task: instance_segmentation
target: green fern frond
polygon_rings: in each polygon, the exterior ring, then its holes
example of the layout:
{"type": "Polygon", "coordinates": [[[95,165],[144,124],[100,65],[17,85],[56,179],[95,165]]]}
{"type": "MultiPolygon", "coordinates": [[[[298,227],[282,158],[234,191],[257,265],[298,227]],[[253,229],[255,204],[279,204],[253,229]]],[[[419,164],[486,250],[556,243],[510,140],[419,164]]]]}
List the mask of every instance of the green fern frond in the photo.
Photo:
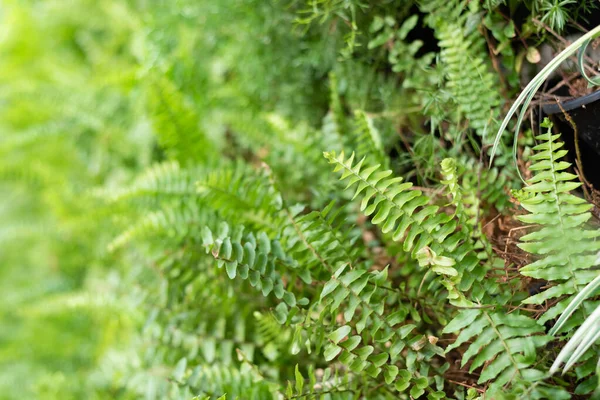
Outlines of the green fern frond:
{"type": "Polygon", "coordinates": [[[475,222],[477,216],[484,217],[489,206],[493,206],[497,210],[501,212],[510,206],[510,197],[508,194],[509,190],[513,187],[514,183],[509,180],[505,174],[495,167],[487,168],[479,163],[473,161],[461,163],[464,167],[464,172],[461,183],[463,191],[466,210],[471,219],[471,222],[475,222]]]}
{"type": "Polygon", "coordinates": [[[160,143],[173,158],[183,163],[187,163],[201,158],[205,164],[209,165],[216,160],[215,156],[219,154],[215,145],[202,130],[200,124],[200,117],[197,111],[197,106],[176,87],[175,83],[164,76],[155,75],[146,77],[149,82],[147,103],[154,127],[160,143]]]}
{"type": "MultiPolygon", "coordinates": [[[[300,268],[295,268],[288,257],[284,253],[279,241],[270,239],[263,231],[256,236],[251,232],[244,235],[244,228],[240,227],[230,231],[228,224],[222,223],[216,236],[208,227],[204,227],[202,233],[203,246],[215,259],[219,268],[225,267],[228,278],[233,279],[237,277],[243,280],[248,280],[251,286],[262,292],[263,297],[273,293],[277,299],[281,300],[275,310],[275,315],[279,323],[284,324],[287,319],[290,308],[294,308],[298,303],[294,293],[286,289],[282,277],[283,273],[293,274],[303,279],[306,283],[310,283],[310,277],[300,268]]],[[[303,299],[302,304],[307,304],[303,299]]]]}
{"type": "Polygon", "coordinates": [[[489,57],[482,36],[473,26],[473,21],[477,16],[476,3],[471,2],[467,5],[465,1],[447,1],[433,0],[422,3],[422,9],[429,13],[427,20],[429,26],[433,28],[441,49],[440,58],[446,78],[446,86],[457,105],[457,110],[477,133],[482,136],[487,132],[492,132],[499,112],[498,108],[502,101],[497,89],[499,85],[496,75],[489,71],[490,67],[487,61],[489,57]]]}
{"type": "Polygon", "coordinates": [[[454,305],[471,305],[462,292],[470,289],[474,281],[483,279],[483,271],[474,272],[479,263],[475,255],[471,254],[471,249],[463,234],[456,231],[457,223],[448,215],[439,211],[439,207],[428,204],[430,200],[418,190],[410,190],[413,185],[409,182],[402,183],[402,177],[389,178],[393,171],[378,171],[379,165],[363,168],[364,158],[354,165],[354,153],[347,160],[342,152],[338,157],[335,153],[325,153],[325,157],[335,166],[335,171],[343,171],[340,180],[348,180],[347,189],[356,186],[353,198],[362,197],[360,209],[367,216],[373,215],[372,222],[376,225],[380,225],[383,233],[390,233],[393,241],[403,241],[403,250],[410,253],[414,259],[428,251],[445,258],[422,258],[424,266],[429,265],[443,267],[435,264],[434,260],[451,260],[456,269],[438,268],[436,273],[442,277],[442,282],[449,291],[448,298],[454,305]],[[456,286],[460,283],[460,288],[456,286]]]}
{"type": "Polygon", "coordinates": [[[346,117],[339,93],[339,85],[337,76],[334,72],[330,72],[329,76],[330,96],[330,110],[327,117],[331,121],[332,129],[336,133],[338,137],[342,137],[347,134],[346,121],[346,117]]]}
{"type": "Polygon", "coordinates": [[[374,123],[371,117],[370,118],[364,110],[357,110],[354,112],[355,120],[355,139],[353,145],[356,149],[357,153],[366,155],[367,156],[386,167],[389,165],[389,159],[385,154],[381,136],[374,123]]]}
{"type": "MultiPolygon", "coordinates": [[[[207,365],[199,365],[192,368],[181,368],[185,371],[181,374],[181,384],[192,389],[194,393],[199,393],[207,395],[212,399],[218,397],[219,399],[226,398],[237,399],[246,398],[275,399],[276,397],[273,386],[261,376],[251,369],[247,368],[243,365],[240,367],[205,364],[207,365]]],[[[174,374],[178,372],[176,368],[174,374]]]]}
{"type": "Polygon", "coordinates": [[[182,206],[166,207],[157,211],[153,211],[141,217],[111,241],[108,247],[108,251],[114,251],[123,247],[135,240],[143,237],[147,238],[156,237],[182,238],[191,234],[200,232],[201,223],[208,224],[208,217],[207,213],[200,209],[197,203],[189,202],[182,206]]]}
{"type": "Polygon", "coordinates": [[[459,186],[459,178],[456,160],[451,158],[445,158],[441,164],[441,170],[442,178],[441,183],[447,186],[449,194],[452,196],[452,204],[455,208],[455,215],[458,215],[462,226],[464,222],[464,210],[463,212],[464,204],[462,198],[462,192],[459,186]]]}
{"type": "Polygon", "coordinates": [[[239,162],[232,167],[220,169],[210,173],[196,182],[197,194],[205,204],[226,218],[231,218],[240,223],[256,226],[260,229],[267,229],[272,232],[279,232],[278,215],[282,206],[282,198],[271,182],[270,172],[267,168],[253,169],[249,170],[249,166],[243,162],[239,162]]]}
{"type": "Polygon", "coordinates": [[[138,198],[143,198],[160,199],[165,197],[178,198],[195,195],[194,183],[200,173],[191,169],[181,168],[177,161],[170,161],[153,165],[144,171],[130,186],[120,189],[106,189],[96,190],[95,194],[114,202],[138,198]]]}
{"type": "Polygon", "coordinates": [[[337,368],[327,368],[323,370],[322,376],[317,376],[317,374],[312,366],[303,374],[296,364],[294,375],[295,378],[293,386],[289,381],[285,393],[285,399],[302,399],[313,400],[320,399],[325,397],[338,400],[345,400],[353,398],[365,389],[361,385],[359,377],[337,368]],[[307,378],[303,377],[307,374],[307,378]]]}
{"type": "MultiPolygon", "coordinates": [[[[509,199],[505,192],[506,180],[504,176],[499,176],[497,169],[493,168],[488,170],[481,165],[474,162],[467,162],[467,167],[460,165],[455,159],[444,159],[442,163],[442,184],[446,185],[452,198],[451,204],[455,210],[455,218],[459,221],[460,229],[470,240],[474,250],[479,258],[492,264],[499,259],[494,256],[492,246],[483,231],[482,223],[488,215],[486,211],[493,205],[500,211],[508,204],[509,199]]],[[[487,293],[497,292],[497,287],[494,291],[488,286],[487,293]]]]}
{"type": "Polygon", "coordinates": [[[257,158],[269,165],[281,191],[289,201],[314,201],[313,193],[307,193],[305,188],[310,186],[313,192],[319,192],[331,190],[331,183],[330,174],[323,174],[323,166],[326,165],[319,152],[313,150],[319,148],[337,148],[340,144],[341,140],[337,130],[331,130],[324,126],[320,132],[304,123],[297,123],[277,113],[267,113],[258,115],[241,113],[233,115],[227,119],[227,124],[235,134],[237,140],[242,148],[250,150],[257,158]],[[303,165],[302,170],[289,168],[290,165],[303,165]]]}
{"type": "Polygon", "coordinates": [[[540,324],[552,319],[561,313],[574,295],[597,276],[597,272],[590,269],[595,265],[600,247],[600,230],[586,228],[586,223],[591,217],[590,210],[593,206],[584,199],[570,193],[582,185],[574,180],[578,177],[566,171],[570,164],[561,160],[568,152],[562,148],[564,143],[558,141],[559,135],[552,135],[551,124],[546,123],[547,132],[536,137],[541,143],[534,148],[535,153],[531,158],[533,162],[530,168],[535,173],[523,190],[528,196],[521,199],[521,205],[530,213],[517,217],[523,222],[536,225],[540,228],[522,237],[519,247],[528,252],[537,255],[539,259],[519,270],[522,275],[545,280],[553,284],[550,288],[525,300],[529,304],[541,304],[548,300],[569,296],[548,310],[540,319],[540,324]]]}
{"type": "Polygon", "coordinates": [[[109,246],[109,250],[115,250],[140,237],[159,237],[182,238],[193,233],[197,234],[202,226],[213,226],[214,216],[218,214],[222,218],[228,218],[234,222],[243,223],[274,232],[279,232],[278,216],[281,206],[281,197],[271,183],[268,170],[248,171],[246,164],[239,162],[230,167],[225,167],[213,172],[206,172],[194,167],[181,168],[177,162],[170,162],[156,165],[150,168],[137,179],[130,188],[96,190],[95,194],[114,202],[121,202],[135,199],[134,210],[143,214],[123,231],[109,246]],[[137,203],[153,205],[157,202],[161,204],[160,209],[144,213],[144,208],[137,203]]]}
{"type": "Polygon", "coordinates": [[[327,335],[328,342],[324,350],[324,357],[327,362],[335,358],[348,367],[351,372],[359,374],[363,372],[374,378],[383,373],[387,384],[393,384],[396,390],[402,392],[409,387],[416,392],[427,389],[431,383],[428,377],[416,375],[416,365],[405,360],[415,360],[423,356],[425,361],[436,355],[441,355],[441,349],[429,343],[423,335],[414,334],[415,325],[403,323],[409,311],[406,307],[400,306],[390,311],[385,306],[394,296],[390,289],[385,287],[387,279],[387,269],[369,272],[364,269],[352,269],[347,265],[342,265],[324,286],[319,299],[325,304],[327,313],[339,314],[342,302],[347,302],[343,314],[344,320],[349,324],[340,326],[334,331],[327,335]],[[398,362],[410,369],[398,369],[398,362]],[[355,314],[359,318],[354,321],[355,314]]]}
{"type": "Polygon", "coordinates": [[[293,207],[286,211],[289,223],[284,232],[286,252],[292,256],[297,264],[301,265],[315,279],[328,279],[341,265],[349,263],[354,266],[364,248],[359,239],[360,232],[355,231],[345,220],[345,214],[342,209],[333,209],[336,203],[332,202],[321,211],[313,211],[307,214],[301,214],[305,207],[301,206],[293,207]]]}
{"type": "MultiPolygon", "coordinates": [[[[260,331],[255,333],[254,328],[262,329],[262,324],[255,325],[256,319],[251,316],[247,318],[245,314],[237,309],[234,315],[224,315],[215,309],[222,304],[213,303],[209,301],[198,310],[183,304],[172,305],[173,309],[169,312],[164,312],[162,317],[166,322],[166,326],[161,329],[152,330],[153,334],[164,346],[174,351],[186,353],[190,359],[198,359],[207,364],[234,365],[236,361],[236,349],[240,349],[249,361],[265,357],[270,360],[277,357],[277,351],[269,342],[261,341],[262,337],[260,331]]],[[[273,321],[279,327],[281,331],[285,332],[277,322],[273,321]]],[[[284,337],[280,343],[285,343],[284,337]]],[[[227,309],[222,307],[221,311],[227,309]]]]}
{"type": "Polygon", "coordinates": [[[277,346],[282,345],[286,345],[290,339],[290,331],[286,329],[280,324],[272,313],[261,313],[256,310],[253,315],[256,322],[257,336],[256,343],[261,346],[268,346],[275,343],[277,346]]]}
{"type": "Polygon", "coordinates": [[[460,312],[444,329],[444,333],[460,333],[454,343],[446,348],[447,353],[474,338],[462,358],[461,367],[472,361],[468,371],[472,372],[478,368],[483,367],[478,381],[479,385],[491,381],[494,387],[500,388],[518,378],[534,381],[542,379],[546,376],[542,371],[534,369],[536,361],[536,351],[550,341],[551,337],[544,335],[544,328],[531,318],[517,313],[506,314],[502,312],[489,312],[484,309],[468,309],[460,312]]]}
{"type": "Polygon", "coordinates": [[[494,385],[490,385],[485,393],[487,398],[513,400],[523,400],[528,399],[543,400],[550,399],[565,400],[572,399],[572,395],[562,387],[547,381],[543,380],[544,375],[542,371],[530,369],[524,376],[516,376],[512,382],[510,387],[494,385]]]}
{"type": "Polygon", "coordinates": [[[457,237],[449,236],[454,232],[456,225],[450,222],[450,218],[446,214],[437,213],[438,208],[434,206],[428,206],[429,199],[417,190],[408,190],[413,186],[411,182],[402,183],[403,179],[399,177],[389,178],[393,171],[378,171],[379,165],[363,168],[364,159],[354,164],[354,152],[347,160],[343,152],[338,156],[333,152],[323,154],[335,167],[334,172],[343,171],[340,180],[348,180],[348,188],[357,185],[353,198],[362,195],[361,210],[368,216],[375,214],[373,220],[374,225],[382,225],[383,233],[392,232],[393,240],[400,240],[407,236],[404,242],[404,250],[415,253],[425,246],[437,243],[442,247],[444,242],[448,248],[457,242],[457,237]],[[445,229],[439,230],[440,226],[447,222],[445,229]],[[416,225],[414,230],[409,229],[416,225]]]}
{"type": "Polygon", "coordinates": [[[319,297],[320,320],[336,321],[325,330],[311,327],[308,320],[304,324],[308,331],[308,339],[320,349],[325,338],[324,355],[326,361],[337,360],[348,367],[350,372],[359,376],[363,374],[374,378],[383,373],[388,384],[395,383],[396,390],[403,391],[410,387],[416,393],[429,387],[430,382],[428,378],[415,375],[416,366],[410,364],[411,371],[399,369],[396,364],[406,365],[404,356],[419,358],[423,354],[442,354],[436,347],[423,340],[425,336],[413,333],[415,325],[405,323],[411,307],[398,301],[398,295],[387,284],[387,269],[368,271],[368,265],[360,260],[359,256],[364,250],[362,245],[356,243],[358,237],[348,228],[343,228],[343,218],[339,217],[341,210],[334,211],[332,202],[323,211],[300,215],[301,206],[290,212],[291,226],[286,229],[288,251],[299,263],[314,271],[322,271],[321,279],[328,277],[319,297]],[[340,322],[338,315],[342,315],[344,322],[340,322]]]}

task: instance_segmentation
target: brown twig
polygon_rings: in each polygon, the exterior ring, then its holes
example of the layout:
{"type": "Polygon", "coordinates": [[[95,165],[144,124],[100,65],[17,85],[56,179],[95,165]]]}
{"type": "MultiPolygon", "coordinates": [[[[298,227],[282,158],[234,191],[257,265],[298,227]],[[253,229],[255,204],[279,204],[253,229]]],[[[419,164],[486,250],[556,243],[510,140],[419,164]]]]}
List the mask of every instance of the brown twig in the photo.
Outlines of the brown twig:
{"type": "Polygon", "coordinates": [[[487,29],[483,28],[479,30],[482,31],[487,45],[492,65],[498,76],[501,84],[500,90],[502,95],[505,99],[510,99],[507,91],[508,85],[505,78],[504,74],[501,70],[497,57],[493,50],[493,45],[489,36],[487,29]]]}
{"type": "Polygon", "coordinates": [[[465,387],[477,390],[480,393],[485,393],[485,390],[469,384],[461,382],[448,379],[449,382],[465,387]]]}

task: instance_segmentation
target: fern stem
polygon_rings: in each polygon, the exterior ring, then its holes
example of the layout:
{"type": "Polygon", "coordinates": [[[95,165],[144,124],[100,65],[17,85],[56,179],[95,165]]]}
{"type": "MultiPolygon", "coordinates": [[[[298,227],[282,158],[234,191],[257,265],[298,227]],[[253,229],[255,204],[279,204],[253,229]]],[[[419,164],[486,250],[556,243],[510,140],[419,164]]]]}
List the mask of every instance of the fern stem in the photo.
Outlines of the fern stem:
{"type": "MultiPolygon", "coordinates": [[[[558,219],[560,223],[560,228],[562,235],[562,237],[567,238],[568,236],[566,232],[564,227],[565,223],[563,218],[563,214],[560,200],[558,197],[558,184],[557,186],[558,178],[556,175],[555,163],[557,162],[554,157],[554,152],[552,136],[551,132],[548,132],[549,153],[552,178],[553,191],[552,192],[555,205],[557,212],[558,219]]],[[[579,289],[576,281],[576,277],[574,271],[575,266],[571,257],[570,252],[567,256],[568,263],[570,268],[568,268],[571,277],[570,281],[573,283],[573,287],[576,292],[579,289]]],[[[585,317],[587,315],[584,308],[583,312],[585,317]]]]}
{"type": "Polygon", "coordinates": [[[510,347],[508,346],[493,320],[485,310],[483,313],[502,344],[502,345],[506,351],[506,353],[514,366],[515,370],[515,373],[521,376],[519,365],[514,358],[511,351],[510,347]]]}

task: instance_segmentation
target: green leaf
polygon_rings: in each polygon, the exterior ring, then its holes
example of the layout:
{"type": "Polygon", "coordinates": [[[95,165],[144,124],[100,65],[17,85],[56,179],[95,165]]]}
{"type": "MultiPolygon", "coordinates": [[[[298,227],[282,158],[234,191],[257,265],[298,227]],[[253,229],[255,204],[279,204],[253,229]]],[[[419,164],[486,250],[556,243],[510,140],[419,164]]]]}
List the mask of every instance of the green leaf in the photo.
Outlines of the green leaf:
{"type": "Polygon", "coordinates": [[[482,312],[478,309],[467,309],[459,312],[459,314],[441,331],[444,333],[454,333],[459,331],[471,324],[482,312]]]}
{"type": "Polygon", "coordinates": [[[288,311],[287,307],[284,303],[280,303],[275,309],[273,314],[276,320],[279,324],[283,324],[287,321],[288,311]]]}
{"type": "Polygon", "coordinates": [[[340,282],[336,279],[332,279],[325,284],[321,293],[320,298],[321,301],[330,294],[339,286],[340,282]]]}
{"type": "Polygon", "coordinates": [[[398,374],[398,367],[395,365],[387,365],[384,369],[384,375],[385,383],[389,385],[393,383],[396,378],[398,374]]]}
{"type": "Polygon", "coordinates": [[[300,372],[299,369],[298,364],[296,364],[295,371],[296,386],[296,391],[298,394],[302,394],[304,385],[304,378],[300,372]]]}
{"type": "Polygon", "coordinates": [[[182,382],[186,371],[187,365],[187,359],[184,357],[179,360],[174,369],[172,375],[173,379],[178,382],[182,382]]]}
{"type": "Polygon", "coordinates": [[[237,262],[233,261],[229,262],[227,262],[225,263],[226,269],[227,274],[230,279],[234,279],[236,277],[237,269],[237,262]]]}
{"type": "Polygon", "coordinates": [[[329,340],[330,340],[335,344],[337,345],[340,341],[349,335],[351,331],[351,327],[347,325],[345,325],[335,330],[335,331],[328,335],[329,340]]]}
{"type": "Polygon", "coordinates": [[[325,348],[324,357],[325,361],[330,361],[334,359],[343,349],[340,347],[336,345],[332,344],[328,344],[325,348]]]}
{"type": "Polygon", "coordinates": [[[379,354],[370,356],[369,359],[376,367],[380,367],[384,364],[385,364],[389,357],[388,353],[381,353],[379,354]]]}

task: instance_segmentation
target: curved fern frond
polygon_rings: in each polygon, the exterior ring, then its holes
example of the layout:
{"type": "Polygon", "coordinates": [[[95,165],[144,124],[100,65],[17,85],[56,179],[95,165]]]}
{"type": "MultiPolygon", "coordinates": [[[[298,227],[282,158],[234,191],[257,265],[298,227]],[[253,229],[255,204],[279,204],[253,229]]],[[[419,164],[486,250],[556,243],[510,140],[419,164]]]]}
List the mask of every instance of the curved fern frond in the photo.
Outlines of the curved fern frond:
{"type": "MultiPolygon", "coordinates": [[[[415,259],[425,251],[450,259],[456,269],[439,269],[435,272],[442,277],[443,284],[449,289],[448,299],[454,304],[464,306],[472,304],[464,296],[463,291],[470,289],[474,281],[483,279],[484,270],[474,271],[479,263],[462,233],[456,231],[457,223],[448,215],[439,211],[439,207],[429,204],[429,199],[418,190],[410,190],[413,185],[409,182],[402,183],[403,179],[399,177],[390,178],[392,171],[378,171],[379,165],[363,168],[364,158],[354,165],[354,153],[347,160],[342,152],[338,157],[334,152],[323,154],[335,167],[334,172],[343,171],[340,180],[348,180],[347,189],[356,186],[353,198],[362,197],[360,209],[367,216],[373,215],[372,223],[380,225],[383,233],[390,233],[393,241],[403,241],[403,249],[411,254],[415,259]],[[464,272],[470,272],[468,278],[464,272]],[[457,287],[459,281],[461,286],[457,287]]],[[[432,258],[421,265],[435,265],[432,258]]]]}
{"type": "MultiPolygon", "coordinates": [[[[225,267],[228,278],[233,279],[237,277],[243,280],[248,280],[251,286],[262,292],[263,297],[273,293],[277,299],[281,300],[275,310],[275,316],[281,325],[286,322],[290,308],[296,307],[297,303],[296,297],[293,292],[286,290],[282,277],[283,272],[293,273],[303,279],[307,283],[311,283],[308,275],[300,268],[295,269],[289,259],[284,253],[279,241],[270,239],[263,231],[256,236],[252,233],[244,234],[244,228],[240,227],[230,231],[228,224],[222,223],[215,237],[209,227],[204,227],[202,233],[203,245],[208,253],[212,255],[216,261],[219,268],[225,267]],[[283,265],[285,271],[280,271],[283,265]]],[[[303,300],[302,305],[307,303],[303,300]]]]}
{"type": "Polygon", "coordinates": [[[449,194],[452,196],[452,204],[455,208],[455,216],[458,215],[461,223],[464,223],[464,212],[463,210],[464,206],[462,198],[462,192],[459,186],[459,178],[456,160],[451,158],[445,158],[441,164],[441,170],[442,178],[441,183],[447,186],[449,194]]]}
{"type": "Polygon", "coordinates": [[[431,244],[449,248],[457,243],[458,236],[450,236],[454,231],[456,226],[446,214],[438,213],[438,207],[428,205],[429,199],[418,190],[408,190],[413,186],[411,182],[402,183],[402,177],[388,178],[393,171],[378,171],[379,165],[363,168],[364,158],[354,165],[354,152],[347,160],[343,152],[338,156],[334,152],[323,154],[335,167],[334,172],[343,171],[340,180],[348,180],[347,188],[357,185],[353,199],[362,194],[360,209],[368,216],[375,214],[372,221],[375,225],[382,225],[383,233],[392,232],[393,240],[402,240],[406,234],[404,245],[404,251],[410,251],[414,254],[423,247],[431,244]],[[439,229],[442,224],[446,224],[444,229],[439,229]]]}

